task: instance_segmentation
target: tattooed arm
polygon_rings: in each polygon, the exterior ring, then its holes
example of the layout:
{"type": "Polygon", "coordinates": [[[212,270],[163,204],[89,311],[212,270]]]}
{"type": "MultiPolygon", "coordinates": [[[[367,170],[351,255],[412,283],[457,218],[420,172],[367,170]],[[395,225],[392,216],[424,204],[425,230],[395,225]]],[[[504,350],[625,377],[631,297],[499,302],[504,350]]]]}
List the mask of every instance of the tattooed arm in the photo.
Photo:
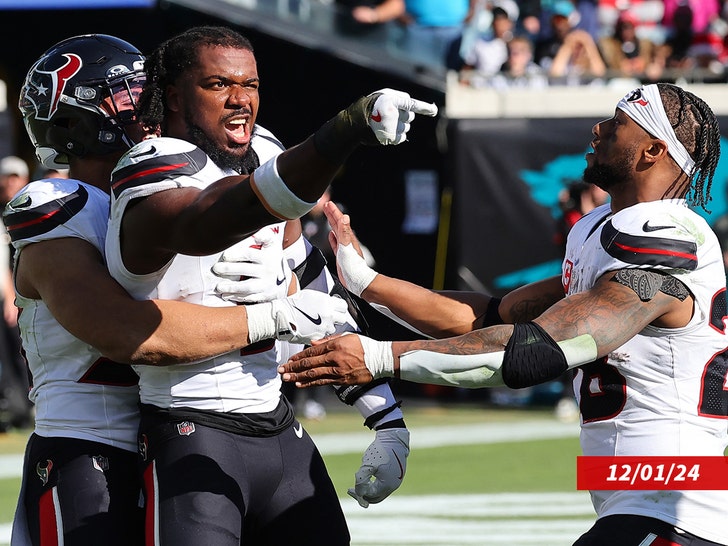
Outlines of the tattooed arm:
{"type": "MultiPolygon", "coordinates": [[[[490,381],[511,366],[522,366],[522,361],[504,359],[504,351],[514,333],[514,326],[505,324],[486,328],[448,339],[399,342],[376,342],[360,336],[346,336],[319,343],[294,357],[280,369],[285,381],[294,381],[301,386],[335,383],[352,384],[370,381],[373,377],[394,375],[410,381],[433,382],[474,387],[498,384],[490,381]],[[406,375],[401,373],[403,356],[408,358],[406,375]],[[456,356],[469,357],[457,360],[456,356]]],[[[677,327],[686,325],[692,313],[692,297],[681,300],[658,290],[647,302],[640,298],[632,287],[612,281],[613,273],[608,273],[589,291],[563,298],[534,320],[562,350],[543,355],[543,367],[550,366],[549,358],[561,358],[570,368],[606,355],[630,339],[650,323],[663,327],[677,327]]],[[[516,299],[520,306],[532,312],[540,300],[534,290],[530,299],[516,299]]],[[[540,366],[539,357],[526,364],[540,366]]],[[[546,283],[543,288],[553,288],[553,283],[546,283]]]]}

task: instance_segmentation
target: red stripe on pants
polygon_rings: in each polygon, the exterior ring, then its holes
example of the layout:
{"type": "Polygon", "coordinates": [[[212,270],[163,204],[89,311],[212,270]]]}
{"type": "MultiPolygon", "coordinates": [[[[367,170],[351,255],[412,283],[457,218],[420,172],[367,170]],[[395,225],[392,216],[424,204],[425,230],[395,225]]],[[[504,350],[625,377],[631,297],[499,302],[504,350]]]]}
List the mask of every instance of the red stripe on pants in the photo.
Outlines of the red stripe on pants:
{"type": "Polygon", "coordinates": [[[155,515],[156,501],[154,479],[154,462],[148,464],[144,472],[143,478],[145,494],[145,542],[146,546],[155,546],[155,515]]]}
{"type": "Polygon", "coordinates": [[[57,509],[53,494],[56,488],[52,488],[41,495],[39,502],[40,536],[40,542],[41,546],[59,546],[59,530],[57,524],[57,509]]]}

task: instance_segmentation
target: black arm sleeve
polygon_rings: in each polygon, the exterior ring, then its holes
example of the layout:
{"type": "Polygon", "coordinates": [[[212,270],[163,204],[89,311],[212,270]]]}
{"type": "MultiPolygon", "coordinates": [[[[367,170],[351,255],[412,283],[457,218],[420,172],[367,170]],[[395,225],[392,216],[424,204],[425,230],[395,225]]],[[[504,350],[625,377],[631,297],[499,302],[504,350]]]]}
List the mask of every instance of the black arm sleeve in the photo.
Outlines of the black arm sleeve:
{"type": "Polygon", "coordinates": [[[506,347],[502,367],[502,375],[505,385],[514,389],[523,388],[547,382],[559,378],[568,368],[567,361],[562,350],[549,334],[534,322],[514,324],[514,331],[506,347]]]}

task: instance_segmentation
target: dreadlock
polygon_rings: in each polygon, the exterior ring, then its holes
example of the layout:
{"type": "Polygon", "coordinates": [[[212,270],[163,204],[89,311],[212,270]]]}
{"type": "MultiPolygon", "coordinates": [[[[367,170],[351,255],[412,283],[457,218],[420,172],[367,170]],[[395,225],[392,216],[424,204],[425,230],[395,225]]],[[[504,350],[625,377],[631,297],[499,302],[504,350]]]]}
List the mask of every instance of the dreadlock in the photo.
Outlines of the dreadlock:
{"type": "Polygon", "coordinates": [[[146,58],[145,67],[147,82],[139,100],[138,108],[141,122],[148,127],[159,127],[163,129],[166,109],[166,99],[165,90],[169,85],[173,85],[184,72],[196,64],[198,51],[202,46],[221,46],[253,51],[253,47],[250,41],[235,31],[223,26],[198,26],[181,33],[167,40],[157,47],[153,53],[146,58]]]}
{"type": "Polygon", "coordinates": [[[702,99],[678,86],[666,83],[657,83],[661,98],[671,125],[677,138],[685,147],[696,164],[689,174],[686,190],[688,200],[691,205],[700,207],[708,213],[707,205],[711,199],[710,192],[720,153],[720,135],[717,118],[711,109],[702,99]]]}

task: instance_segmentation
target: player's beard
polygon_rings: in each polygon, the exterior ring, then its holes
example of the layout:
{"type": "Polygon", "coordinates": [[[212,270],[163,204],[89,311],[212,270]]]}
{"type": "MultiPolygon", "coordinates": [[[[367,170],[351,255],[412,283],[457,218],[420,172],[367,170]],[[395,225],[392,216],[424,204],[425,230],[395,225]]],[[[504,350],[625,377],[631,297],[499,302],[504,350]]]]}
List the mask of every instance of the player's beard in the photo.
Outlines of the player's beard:
{"type": "Polygon", "coordinates": [[[595,161],[591,166],[587,166],[583,174],[583,180],[596,186],[607,192],[612,188],[617,187],[630,181],[632,177],[632,165],[636,146],[619,157],[613,164],[599,163],[595,161]]]}
{"type": "Polygon", "coordinates": [[[258,162],[250,144],[237,146],[240,149],[246,148],[243,153],[233,151],[220,147],[211,139],[206,134],[192,119],[191,115],[188,112],[185,116],[185,121],[190,141],[207,154],[218,167],[225,170],[231,170],[243,174],[248,174],[257,167],[258,162]]]}

